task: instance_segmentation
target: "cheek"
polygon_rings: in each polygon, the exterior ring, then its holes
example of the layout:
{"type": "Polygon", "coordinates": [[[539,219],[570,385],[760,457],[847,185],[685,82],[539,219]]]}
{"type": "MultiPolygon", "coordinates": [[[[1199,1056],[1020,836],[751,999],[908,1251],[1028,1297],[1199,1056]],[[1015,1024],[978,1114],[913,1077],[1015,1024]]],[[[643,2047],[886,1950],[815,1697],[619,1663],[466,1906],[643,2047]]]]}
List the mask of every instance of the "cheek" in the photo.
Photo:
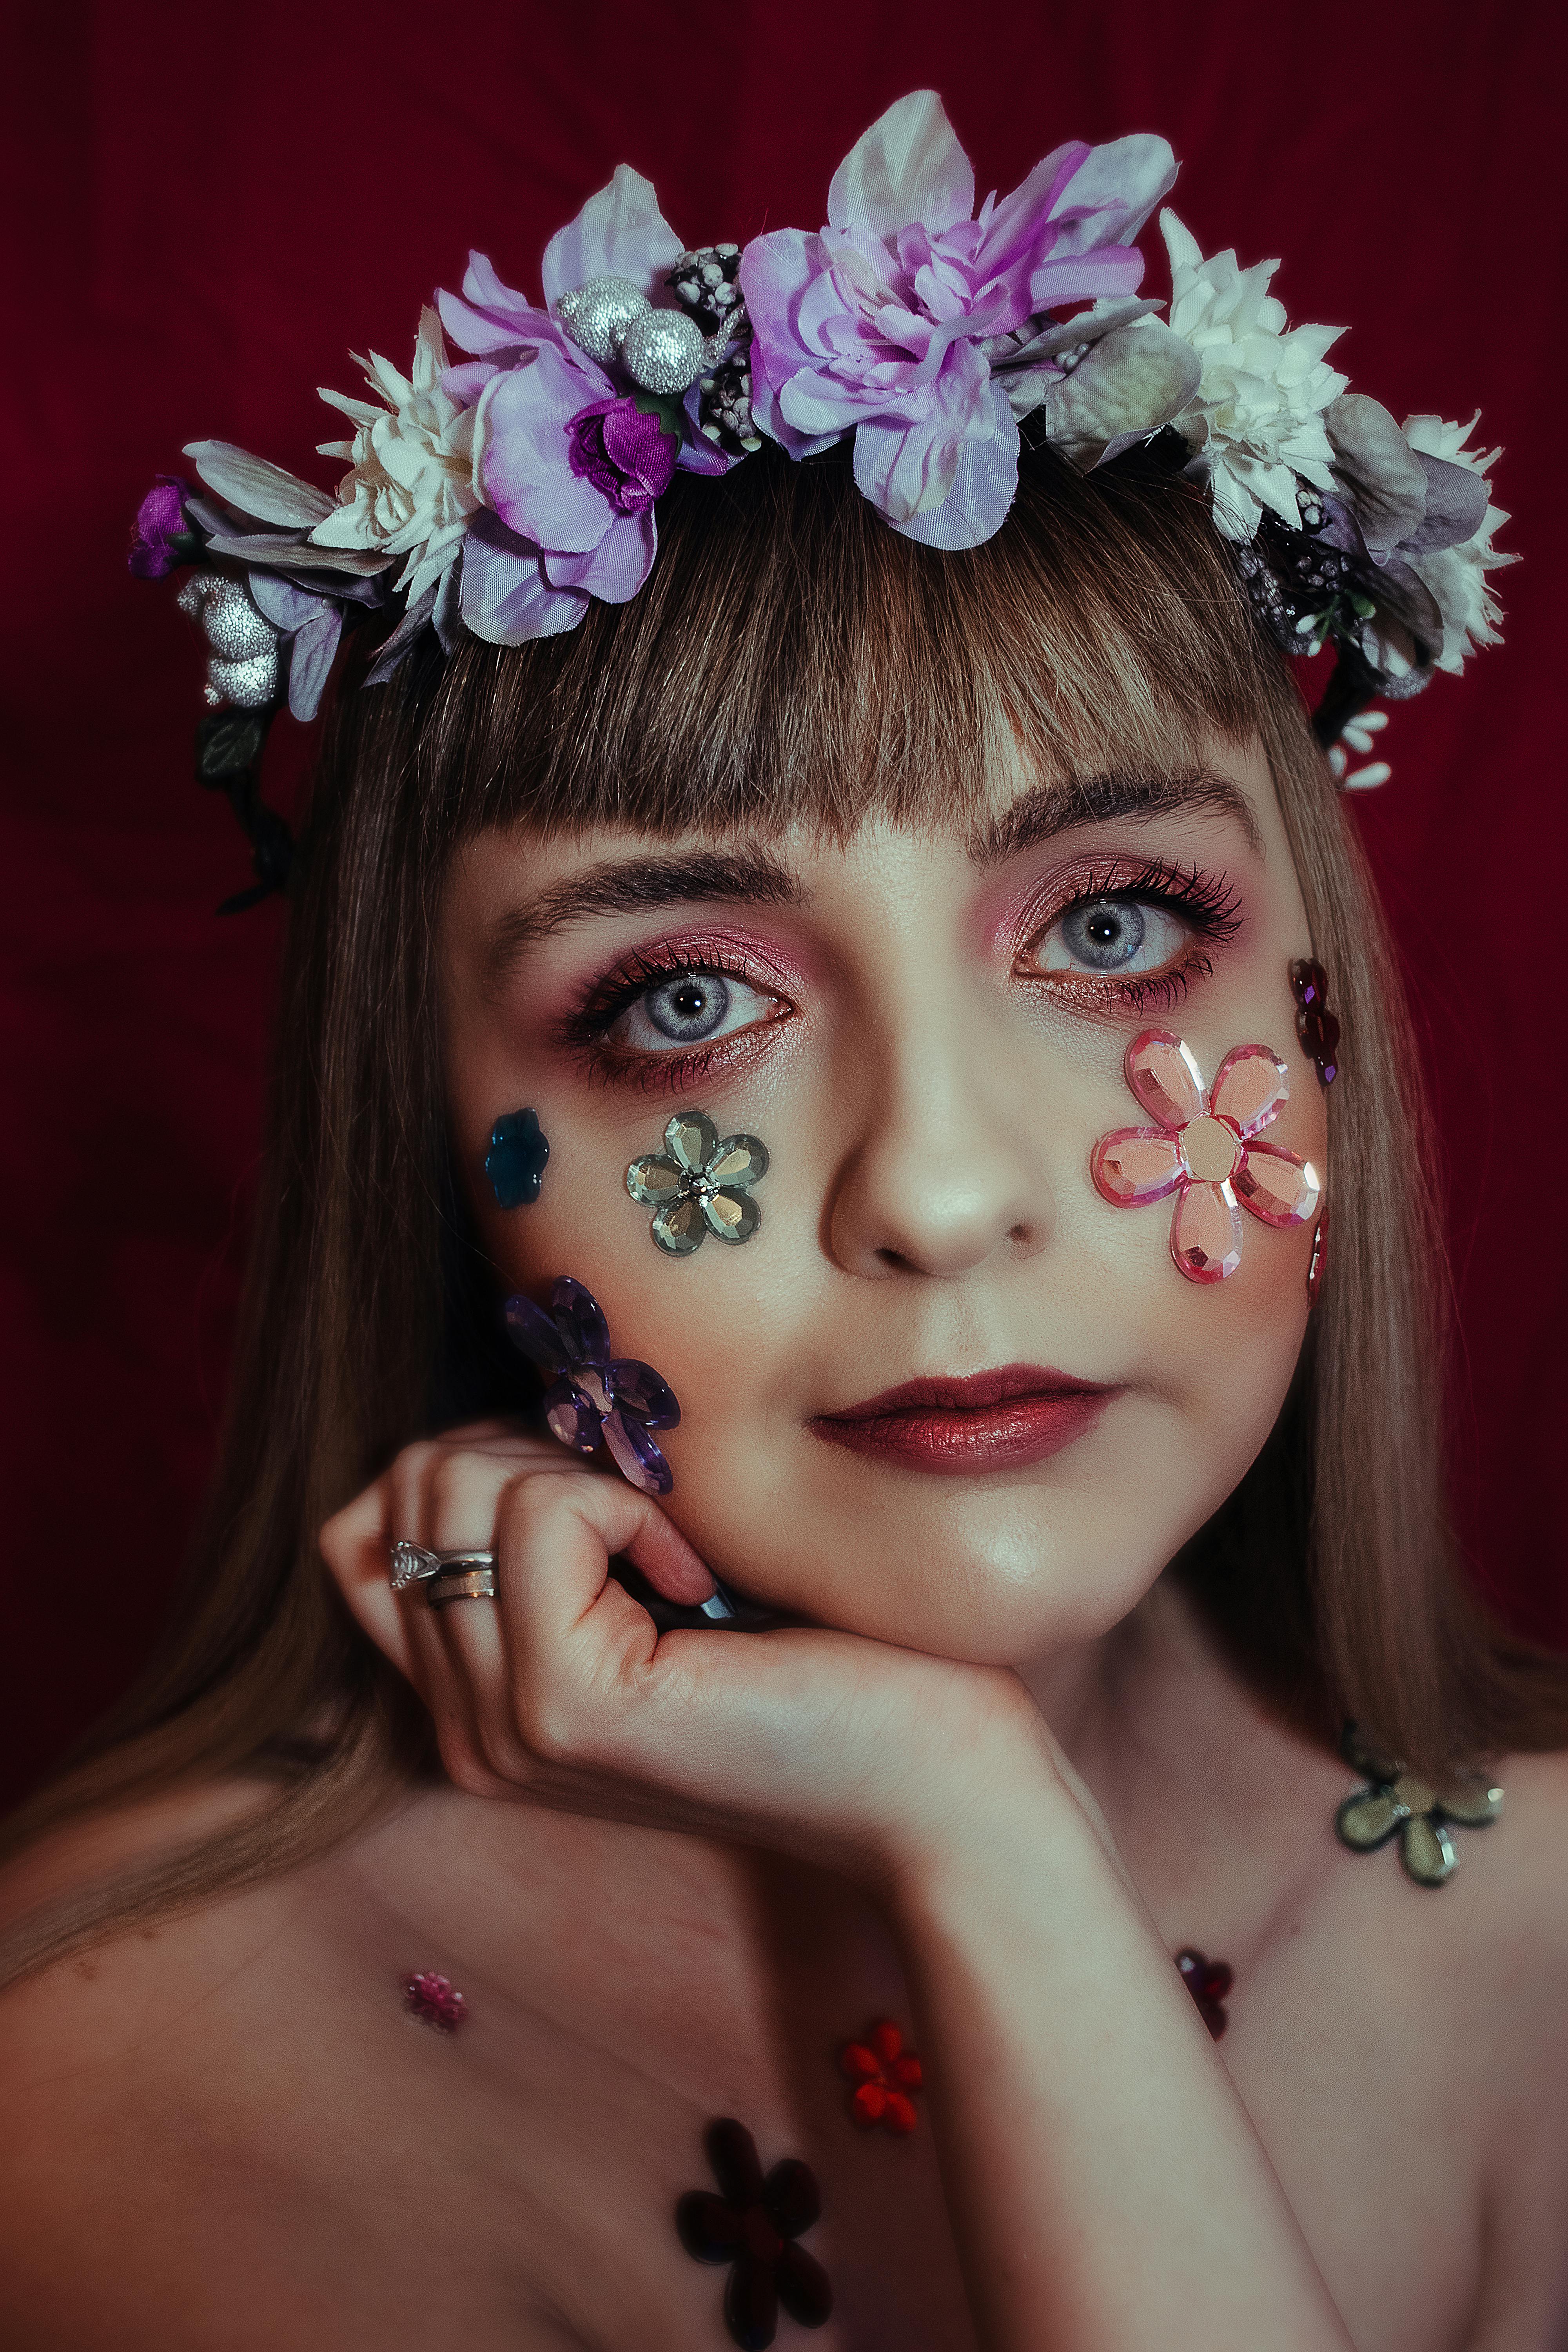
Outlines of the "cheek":
{"type": "Polygon", "coordinates": [[[569,1275],[591,1291],[605,1313],[615,1355],[647,1361],[670,1383],[682,1407],[683,1423],[659,1441],[677,1472],[678,1508],[713,1475],[731,1482],[766,1408],[771,1386],[801,1324],[810,1272],[799,1245],[815,1233],[797,1172],[771,1169],[756,1192],[764,1225],[752,1240],[733,1245],[710,1234],[690,1256],[673,1257],[653,1242],[651,1208],[628,1196],[625,1171],[634,1160],[663,1149],[662,1129],[670,1108],[662,1097],[642,1104],[550,1103],[546,1089],[531,1097],[552,1148],[537,1202],[512,1211],[500,1209],[484,1173],[485,1115],[471,1122],[467,1152],[468,1190],[483,1249],[496,1270],[498,1298],[521,1288],[542,1299],[558,1276],[569,1275]]]}
{"type": "MultiPolygon", "coordinates": [[[[825,1350],[855,1353],[895,1301],[883,1285],[847,1285],[822,1258],[817,1176],[778,1151],[761,1194],[764,1230],[740,1248],[713,1240],[678,1261],[653,1245],[649,1211],[626,1196],[625,1167],[658,1143],[668,1106],[534,1088],[526,1095],[552,1146],[538,1202],[502,1212],[482,1171],[490,1123],[522,1099],[494,1072],[453,1109],[468,1189],[500,1286],[542,1293],[557,1275],[574,1275],[605,1307],[615,1352],[652,1363],[681,1401],[683,1423],[661,1441],[677,1473],[671,1514],[707,1556],[752,1591],[828,1622],[952,1655],[1006,1661],[1103,1631],[1121,1616],[1239,1481],[1265,1441],[1289,1388],[1306,1325],[1311,1225],[1277,1231],[1244,1212],[1241,1265],[1225,1282],[1198,1286],[1180,1275],[1168,1254],[1173,1201],[1115,1209],[1095,1193],[1087,1169],[1097,1135],[1140,1114],[1115,1085],[1055,1086],[1032,1128],[1052,1205],[1047,1245],[1007,1274],[993,1354],[1053,1363],[1126,1387],[1091,1440],[1059,1455],[1044,1479],[981,1493],[963,1482],[914,1478],[891,1490],[804,1430],[825,1350]]],[[[1291,1057],[1292,1095],[1268,1136],[1325,1172],[1326,1112],[1313,1073],[1291,1057]]],[[[747,1120],[767,1136],[791,1122],[775,1111],[747,1120]]]]}
{"type": "MultiPolygon", "coordinates": [[[[1132,1350],[1151,1397],[1167,1400],[1175,1410],[1175,1423],[1201,1437],[1209,1478],[1216,1486],[1211,1510],[1240,1476],[1268,1433],[1288,1389],[1309,1318],[1307,1281],[1317,1217],[1328,1199],[1326,1118],[1321,1095],[1309,1069],[1307,1088],[1292,1065],[1292,1095],[1261,1139],[1310,1164],[1320,1188],[1318,1207],[1299,1225],[1276,1226],[1238,1205],[1239,1261],[1223,1279],[1199,1282],[1177,1268],[1171,1251],[1181,1193],[1135,1206],[1112,1206],[1087,1187],[1077,1196],[1075,1284],[1085,1302],[1097,1296],[1132,1350]]],[[[1217,1232],[1228,1238],[1229,1223],[1223,1217],[1217,1232]]]]}

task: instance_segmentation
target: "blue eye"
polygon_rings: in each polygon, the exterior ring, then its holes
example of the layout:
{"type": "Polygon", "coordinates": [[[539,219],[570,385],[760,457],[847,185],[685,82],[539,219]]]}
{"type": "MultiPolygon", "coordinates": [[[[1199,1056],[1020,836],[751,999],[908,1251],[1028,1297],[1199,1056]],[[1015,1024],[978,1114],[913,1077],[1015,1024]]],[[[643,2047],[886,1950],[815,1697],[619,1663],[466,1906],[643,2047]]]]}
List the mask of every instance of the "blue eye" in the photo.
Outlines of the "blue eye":
{"type": "Polygon", "coordinates": [[[1107,898],[1088,901],[1073,908],[1062,919],[1062,936],[1070,954],[1092,969],[1113,971],[1131,963],[1144,942],[1146,926],[1143,913],[1137,905],[1107,898]]]}
{"type": "Polygon", "coordinates": [[[672,973],[645,988],[621,1013],[606,1034],[615,1044],[637,1051],[657,1053],[700,1045],[768,1020],[777,1008],[780,1001],[735,978],[714,971],[695,970],[672,973]]]}
{"type": "Polygon", "coordinates": [[[647,992],[642,1001],[650,1023],[662,1035],[680,1044],[703,1041],[719,1032],[730,1009],[731,992],[728,983],[718,974],[688,973],[647,992]]]}
{"type": "Polygon", "coordinates": [[[1158,971],[1181,949],[1192,928],[1168,908],[1121,896],[1102,895],[1079,900],[1058,918],[1038,943],[1036,952],[1040,970],[1114,975],[1158,971]]]}

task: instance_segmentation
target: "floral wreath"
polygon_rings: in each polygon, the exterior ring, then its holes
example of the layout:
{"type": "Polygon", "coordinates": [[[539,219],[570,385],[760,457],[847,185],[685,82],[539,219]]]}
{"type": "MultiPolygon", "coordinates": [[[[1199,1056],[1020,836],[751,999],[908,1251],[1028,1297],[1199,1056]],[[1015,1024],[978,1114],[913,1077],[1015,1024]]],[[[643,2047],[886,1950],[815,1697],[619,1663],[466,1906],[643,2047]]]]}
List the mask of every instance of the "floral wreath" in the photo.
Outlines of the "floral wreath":
{"type": "Polygon", "coordinates": [[[335,497],[223,441],[187,446],[200,485],[162,477],[139,509],[130,569],[146,579],[195,566],[178,598],[210,646],[197,775],[227,790],[251,839],[258,882],[224,908],[249,905],[287,878],[290,840],[257,781],[268,725],[284,701],[300,720],[314,718],[345,624],[401,607],[365,682],[384,682],[427,629],[448,654],[464,634],[506,646],[574,628],[593,599],[617,604],[637,594],[657,557],[657,503],[678,470],[718,476],[772,439],[798,460],[852,438],[855,482],[891,528],[933,549],[971,548],[998,530],[1016,495],[1021,424],[1086,471],[1157,438],[1207,497],[1256,611],[1288,652],[1336,651],[1336,669],[1312,723],[1329,749],[1377,696],[1403,699],[1499,636],[1492,535],[1508,516],[1489,503],[1488,473],[1498,454],[1468,447],[1473,427],[1415,415],[1403,425],[1326,363],[1340,329],[1289,325],[1266,262],[1243,270],[1230,250],[1207,259],[1172,210],[1159,215],[1173,279],[1170,308],[1136,294],[1145,264],[1133,238],[1176,178],[1171,146],[1152,134],[1058,147],[1009,195],[975,205],[974,173],[933,91],[896,102],[860,139],[833,176],[821,230],[776,229],[746,244],[683,248],[646,180],[625,164],[545,248],[541,305],[505,287],[483,255],[422,317],[408,377],[374,352],[362,364],[374,401],[322,391],[353,429],[320,451],[347,464],[335,497]]]}

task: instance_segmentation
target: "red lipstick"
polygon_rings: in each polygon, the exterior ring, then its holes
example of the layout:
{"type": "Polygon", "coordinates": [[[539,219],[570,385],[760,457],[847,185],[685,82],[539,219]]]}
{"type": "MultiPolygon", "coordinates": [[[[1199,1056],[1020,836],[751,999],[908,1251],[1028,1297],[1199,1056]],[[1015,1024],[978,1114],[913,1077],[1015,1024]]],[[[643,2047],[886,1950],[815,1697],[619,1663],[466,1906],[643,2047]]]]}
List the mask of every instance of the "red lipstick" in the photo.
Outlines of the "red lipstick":
{"type": "Polygon", "coordinates": [[[959,1379],[922,1378],[904,1383],[839,1412],[819,1415],[809,1425],[825,1441],[895,1465],[942,1475],[976,1475],[1036,1464],[1057,1454],[1092,1427],[1117,1390],[1047,1368],[1017,1363],[959,1379]]]}

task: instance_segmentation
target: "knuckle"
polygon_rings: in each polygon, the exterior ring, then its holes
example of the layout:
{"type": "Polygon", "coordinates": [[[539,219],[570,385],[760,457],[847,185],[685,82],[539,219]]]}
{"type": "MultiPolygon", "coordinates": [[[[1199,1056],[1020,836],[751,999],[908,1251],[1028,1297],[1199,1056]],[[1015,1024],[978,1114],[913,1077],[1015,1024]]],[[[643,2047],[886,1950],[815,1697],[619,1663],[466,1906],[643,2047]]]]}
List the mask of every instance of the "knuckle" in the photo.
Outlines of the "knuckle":
{"type": "Polygon", "coordinates": [[[318,1534],[318,1547],[328,1566],[336,1573],[340,1569],[347,1548],[347,1531],[344,1524],[346,1509],[334,1513],[322,1523],[318,1534]]]}
{"type": "Polygon", "coordinates": [[[353,1581],[364,1559],[367,1547],[380,1541],[380,1528],[368,1525],[363,1507],[366,1496],[361,1496],[331,1515],[320,1527],[317,1538],[318,1549],[330,1572],[342,1585],[353,1581]]]}
{"type": "Polygon", "coordinates": [[[582,1473],[553,1466],[536,1467],[530,1465],[521,1467],[506,1485],[500,1507],[510,1530],[525,1541],[546,1527],[580,1495],[582,1473]]]}
{"type": "Polygon", "coordinates": [[[442,1433],[441,1443],[451,1447],[470,1447],[490,1444],[505,1439],[510,1433],[510,1425],[499,1415],[490,1415],[453,1426],[442,1433]]]}
{"type": "Polygon", "coordinates": [[[436,1458],[426,1473],[426,1489],[428,1501],[438,1510],[463,1503],[471,1493],[476,1482],[477,1458],[465,1451],[445,1451],[436,1458]]]}
{"type": "Polygon", "coordinates": [[[394,1474],[405,1478],[416,1479],[425,1473],[440,1450],[437,1440],[423,1438],[413,1442],[400,1451],[394,1465],[394,1474]]]}

